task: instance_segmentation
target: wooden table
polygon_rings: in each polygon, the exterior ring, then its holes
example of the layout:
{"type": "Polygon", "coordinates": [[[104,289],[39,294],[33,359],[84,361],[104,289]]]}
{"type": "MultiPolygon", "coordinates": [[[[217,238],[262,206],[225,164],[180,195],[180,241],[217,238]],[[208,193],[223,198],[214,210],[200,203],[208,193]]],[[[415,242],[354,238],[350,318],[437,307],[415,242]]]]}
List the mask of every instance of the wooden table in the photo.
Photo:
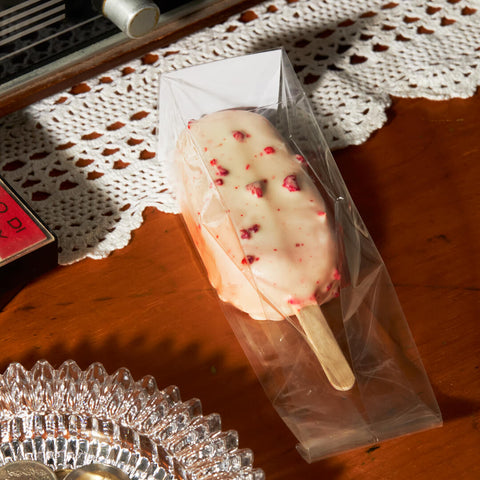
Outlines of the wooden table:
{"type": "Polygon", "coordinates": [[[363,145],[336,152],[335,157],[355,201],[389,269],[444,416],[444,427],[383,443],[375,450],[360,449],[309,465],[295,452],[295,439],[272,408],[223,315],[212,290],[186,236],[180,217],[150,209],[145,212],[145,223],[135,233],[131,245],[103,260],[87,260],[65,267],[60,267],[24,288],[0,313],[0,369],[17,360],[30,368],[37,359],[45,358],[55,366],[67,359],[75,359],[83,369],[96,360],[102,362],[110,373],[125,365],[137,379],[149,373],[155,376],[160,387],[177,384],[184,399],[200,397],[205,413],[219,412],[225,429],[237,429],[241,447],[253,448],[256,466],[264,468],[268,479],[436,479],[480,479],[480,339],[479,316],[480,162],[479,129],[480,93],[471,99],[440,102],[396,99],[389,113],[389,122],[363,145]]]}
{"type": "Polygon", "coordinates": [[[269,480],[305,479],[454,480],[480,478],[480,329],[479,324],[480,242],[480,92],[469,100],[438,101],[395,99],[386,125],[362,145],[335,152],[336,159],[357,206],[388,267],[444,416],[444,427],[381,443],[376,449],[360,449],[308,465],[295,450],[295,439],[271,406],[229,326],[184,231],[180,217],[147,209],[144,222],[128,246],[103,260],[87,260],[65,267],[59,267],[25,287],[0,313],[0,371],[16,360],[30,368],[37,359],[48,359],[56,368],[66,359],[75,359],[82,368],[98,360],[112,373],[124,365],[138,379],[147,374],[154,375],[160,387],[177,384],[185,400],[196,396],[202,400],[204,413],[220,412],[224,430],[237,429],[241,446],[254,450],[256,466],[263,468],[269,480]]]}

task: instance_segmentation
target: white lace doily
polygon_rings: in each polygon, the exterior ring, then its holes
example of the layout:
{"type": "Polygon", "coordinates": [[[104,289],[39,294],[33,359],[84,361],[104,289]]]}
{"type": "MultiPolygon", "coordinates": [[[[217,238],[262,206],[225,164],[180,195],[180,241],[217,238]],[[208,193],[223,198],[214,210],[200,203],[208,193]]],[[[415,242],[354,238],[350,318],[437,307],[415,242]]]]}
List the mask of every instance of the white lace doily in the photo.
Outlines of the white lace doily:
{"type": "Polygon", "coordinates": [[[0,172],[32,206],[59,237],[60,261],[64,265],[88,257],[101,258],[128,243],[133,229],[140,227],[144,207],[155,206],[166,212],[177,212],[177,207],[164,175],[161,162],[155,157],[158,76],[162,72],[228,57],[284,46],[309,95],[329,145],[334,149],[365,141],[372,132],[384,124],[391,96],[443,99],[472,96],[480,82],[480,2],[476,0],[397,1],[315,0],[269,0],[220,24],[191,35],[68,90],[0,119],[0,172]]]}

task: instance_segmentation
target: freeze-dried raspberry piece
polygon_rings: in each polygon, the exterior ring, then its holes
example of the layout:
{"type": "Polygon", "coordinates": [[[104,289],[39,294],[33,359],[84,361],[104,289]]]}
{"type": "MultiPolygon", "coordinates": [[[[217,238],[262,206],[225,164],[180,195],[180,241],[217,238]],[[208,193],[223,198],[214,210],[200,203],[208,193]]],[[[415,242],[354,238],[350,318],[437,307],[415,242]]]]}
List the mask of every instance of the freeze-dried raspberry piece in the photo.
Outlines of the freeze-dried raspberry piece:
{"type": "Polygon", "coordinates": [[[240,231],[240,235],[242,239],[250,239],[253,233],[257,233],[261,227],[257,224],[252,225],[252,226],[245,229],[241,229],[240,231]]]}
{"type": "Polygon", "coordinates": [[[243,239],[249,239],[251,238],[251,234],[248,229],[241,229],[240,232],[240,237],[243,239]]]}
{"type": "Polygon", "coordinates": [[[264,148],[264,152],[267,154],[271,154],[275,153],[275,151],[274,147],[270,146],[268,146],[264,148]]]}
{"type": "Polygon", "coordinates": [[[234,131],[233,133],[233,137],[238,141],[243,141],[245,138],[245,134],[243,132],[239,131],[234,131]]]}
{"type": "Polygon", "coordinates": [[[214,183],[219,186],[223,185],[224,182],[223,181],[221,178],[217,178],[219,179],[215,179],[214,183]]]}
{"type": "Polygon", "coordinates": [[[295,156],[296,160],[301,164],[305,164],[306,162],[305,158],[302,155],[298,154],[296,155],[295,156]]]}
{"type": "Polygon", "coordinates": [[[245,265],[250,264],[258,260],[258,257],[256,257],[252,255],[248,255],[243,258],[241,263],[245,265]]]}
{"type": "Polygon", "coordinates": [[[250,191],[254,196],[255,194],[258,198],[263,197],[263,192],[262,183],[265,183],[266,181],[263,182],[257,181],[246,185],[247,192],[248,191],[250,191]]]}
{"type": "Polygon", "coordinates": [[[229,170],[228,170],[223,167],[219,165],[216,166],[216,171],[218,175],[223,176],[225,176],[229,174],[229,170]]]}
{"type": "Polygon", "coordinates": [[[293,305],[301,305],[301,299],[300,299],[296,297],[292,297],[287,300],[288,304],[293,305]]]}
{"type": "Polygon", "coordinates": [[[297,182],[296,175],[292,174],[285,177],[285,178],[282,185],[283,187],[289,189],[287,190],[291,192],[295,191],[299,191],[300,189],[297,182]]]}

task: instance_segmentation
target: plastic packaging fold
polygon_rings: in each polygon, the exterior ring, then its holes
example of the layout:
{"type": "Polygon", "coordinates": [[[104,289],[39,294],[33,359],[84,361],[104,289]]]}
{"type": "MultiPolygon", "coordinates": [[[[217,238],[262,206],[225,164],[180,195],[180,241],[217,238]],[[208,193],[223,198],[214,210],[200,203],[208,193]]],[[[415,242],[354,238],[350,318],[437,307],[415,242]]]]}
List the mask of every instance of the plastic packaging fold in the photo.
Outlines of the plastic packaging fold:
{"type": "MultiPolygon", "coordinates": [[[[309,463],[340,452],[441,425],[441,414],[386,268],[348,192],[321,132],[305,94],[283,48],[214,62],[161,75],[159,97],[158,156],[164,162],[188,230],[204,263],[211,283],[218,291],[225,314],[273,406],[297,438],[299,452],[309,463]],[[303,184],[309,184],[321,198],[334,248],[335,273],[332,282],[322,291],[313,315],[322,317],[324,325],[316,340],[300,314],[303,308],[289,312],[276,299],[257,270],[257,262],[249,260],[248,241],[260,227],[256,224],[248,230],[232,212],[223,182],[227,180],[217,162],[222,162],[219,151],[212,157],[194,124],[206,121],[221,112],[232,110],[260,115],[285,143],[287,154],[302,160],[301,170],[295,176],[308,175],[303,184]],[[229,290],[242,289],[259,313],[254,315],[239,302],[230,301],[229,290]],[[322,338],[329,333],[330,343],[323,345],[322,338]]],[[[285,191],[299,190],[284,182],[285,191]]],[[[235,140],[247,140],[234,131],[235,140]]],[[[252,142],[258,129],[253,123],[252,142]]],[[[326,248],[319,240],[318,249],[326,248]]]]}

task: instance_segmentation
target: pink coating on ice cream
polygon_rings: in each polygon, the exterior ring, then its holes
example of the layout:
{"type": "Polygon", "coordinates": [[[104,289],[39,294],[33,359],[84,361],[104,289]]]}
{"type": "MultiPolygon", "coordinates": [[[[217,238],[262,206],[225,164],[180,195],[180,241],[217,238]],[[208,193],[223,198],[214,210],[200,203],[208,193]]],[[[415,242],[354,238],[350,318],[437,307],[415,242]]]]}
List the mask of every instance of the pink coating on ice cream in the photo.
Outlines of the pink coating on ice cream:
{"type": "Polygon", "coordinates": [[[302,156],[290,150],[272,124],[262,116],[248,111],[232,110],[213,113],[189,124],[177,143],[176,157],[184,191],[179,195],[182,211],[190,232],[207,270],[209,279],[221,298],[258,319],[279,320],[312,303],[324,303],[337,295],[340,278],[336,263],[336,250],[328,222],[324,201],[305,169],[305,162],[302,156]]]}

